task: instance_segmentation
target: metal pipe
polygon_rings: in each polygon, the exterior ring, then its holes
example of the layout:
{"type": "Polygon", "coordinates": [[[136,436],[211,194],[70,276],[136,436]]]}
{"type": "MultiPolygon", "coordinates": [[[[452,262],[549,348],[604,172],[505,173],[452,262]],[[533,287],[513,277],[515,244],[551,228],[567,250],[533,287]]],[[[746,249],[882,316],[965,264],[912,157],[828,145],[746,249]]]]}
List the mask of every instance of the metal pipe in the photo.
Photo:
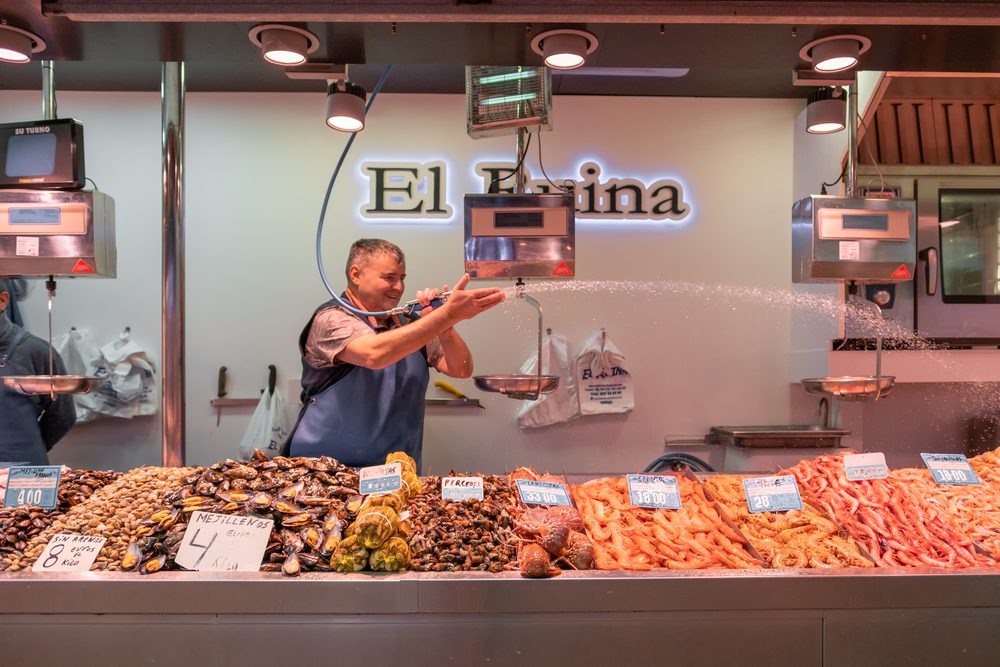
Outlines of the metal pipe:
{"type": "Polygon", "coordinates": [[[528,130],[522,127],[517,129],[516,140],[516,162],[514,194],[524,194],[526,181],[524,167],[524,153],[526,149],[526,139],[528,135],[528,130]]]}
{"type": "Polygon", "coordinates": [[[183,62],[163,62],[161,70],[162,180],[162,300],[161,347],[162,369],[162,458],[164,466],[182,466],[185,462],[185,318],[184,191],[183,185],[185,68],[183,62]]]}
{"type": "Polygon", "coordinates": [[[42,118],[45,120],[53,120],[57,118],[57,106],[55,93],[54,74],[54,61],[46,60],[41,61],[42,73],[42,118]]]}
{"type": "Polygon", "coordinates": [[[845,196],[849,198],[855,196],[856,186],[856,177],[858,153],[857,129],[858,111],[857,77],[855,76],[848,88],[847,113],[848,117],[846,122],[848,147],[845,177],[845,196]]]}

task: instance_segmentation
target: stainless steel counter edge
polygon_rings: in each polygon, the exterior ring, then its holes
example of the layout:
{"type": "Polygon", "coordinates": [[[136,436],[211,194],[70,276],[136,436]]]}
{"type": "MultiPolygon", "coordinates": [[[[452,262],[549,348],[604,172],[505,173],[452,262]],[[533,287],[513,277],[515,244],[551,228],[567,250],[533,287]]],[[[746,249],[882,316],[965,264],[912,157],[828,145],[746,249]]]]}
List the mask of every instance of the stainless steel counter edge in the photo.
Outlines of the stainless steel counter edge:
{"type": "Polygon", "coordinates": [[[551,580],[527,580],[513,572],[496,575],[475,573],[335,574],[307,574],[291,580],[278,574],[170,572],[147,576],[121,573],[44,574],[0,574],[0,617],[9,614],[269,614],[276,613],[319,614],[484,613],[646,612],[743,610],[1000,608],[1000,569],[986,568],[956,572],[928,569],[871,571],[861,569],[734,572],[567,572],[551,580]]]}

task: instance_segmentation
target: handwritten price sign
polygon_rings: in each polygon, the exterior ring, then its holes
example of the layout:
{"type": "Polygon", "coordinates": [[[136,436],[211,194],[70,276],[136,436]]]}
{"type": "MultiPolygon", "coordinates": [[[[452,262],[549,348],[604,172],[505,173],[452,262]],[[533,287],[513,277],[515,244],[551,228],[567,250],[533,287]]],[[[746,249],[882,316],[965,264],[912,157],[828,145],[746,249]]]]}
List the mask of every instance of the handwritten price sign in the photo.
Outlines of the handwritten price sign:
{"type": "Polygon", "coordinates": [[[525,480],[515,480],[520,497],[525,504],[556,505],[572,506],[567,487],[560,483],[555,483],[525,480]]]}
{"type": "Polygon", "coordinates": [[[9,468],[4,504],[5,507],[14,507],[20,505],[29,505],[47,509],[55,509],[58,500],[57,495],[61,470],[61,466],[15,466],[9,468]]]}
{"type": "Polygon", "coordinates": [[[359,490],[362,495],[366,495],[374,493],[390,493],[401,488],[402,484],[401,475],[402,465],[399,461],[389,464],[367,467],[359,469],[359,490]]]}
{"type": "Polygon", "coordinates": [[[743,479],[743,485],[750,513],[799,510],[803,508],[798,486],[793,475],[750,478],[743,479]]]}
{"type": "Polygon", "coordinates": [[[843,462],[847,479],[853,481],[888,478],[888,470],[884,453],[877,452],[849,455],[844,457],[843,462]]]}
{"type": "Polygon", "coordinates": [[[255,572],[259,570],[273,525],[273,520],[256,517],[227,515],[196,511],[192,516],[177,553],[176,562],[185,569],[206,572],[243,571],[255,572]]]}
{"type": "Polygon", "coordinates": [[[942,485],[977,485],[981,482],[964,454],[939,454],[921,453],[922,458],[937,484],[942,485]]]}
{"type": "Polygon", "coordinates": [[[626,479],[631,504],[638,507],[658,509],[681,509],[681,502],[677,479],[672,475],[628,474],[626,479]]]}
{"type": "Polygon", "coordinates": [[[473,499],[482,501],[484,497],[483,477],[444,477],[441,481],[441,490],[442,500],[463,501],[473,499]]]}
{"type": "Polygon", "coordinates": [[[52,537],[42,553],[32,566],[32,572],[88,572],[106,541],[105,537],[69,534],[59,534],[52,537]]]}

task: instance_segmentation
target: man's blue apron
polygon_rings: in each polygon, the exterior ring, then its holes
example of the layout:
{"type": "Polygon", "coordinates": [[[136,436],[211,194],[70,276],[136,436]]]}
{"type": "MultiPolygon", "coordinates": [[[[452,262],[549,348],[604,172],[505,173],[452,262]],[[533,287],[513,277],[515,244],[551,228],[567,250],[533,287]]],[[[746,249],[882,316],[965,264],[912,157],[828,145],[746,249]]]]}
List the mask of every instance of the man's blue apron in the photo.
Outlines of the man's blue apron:
{"type": "MultiPolygon", "coordinates": [[[[322,369],[313,368],[305,359],[305,343],[314,318],[322,310],[337,304],[330,300],[318,308],[300,336],[300,350],[303,356],[303,408],[286,448],[291,456],[331,456],[346,465],[360,467],[384,463],[387,453],[402,450],[415,459],[420,469],[426,389],[430,379],[425,350],[418,350],[389,367],[379,370],[344,364],[322,369]]],[[[360,318],[374,329],[368,320],[360,318]]]]}
{"type": "MultiPolygon", "coordinates": [[[[0,461],[13,462],[25,462],[29,465],[48,465],[47,451],[38,424],[38,407],[32,398],[0,386],[0,461]]],[[[12,365],[8,363],[17,348],[28,336],[27,331],[21,331],[14,338],[6,353],[0,355],[0,377],[4,377],[14,375],[12,365]]]]}

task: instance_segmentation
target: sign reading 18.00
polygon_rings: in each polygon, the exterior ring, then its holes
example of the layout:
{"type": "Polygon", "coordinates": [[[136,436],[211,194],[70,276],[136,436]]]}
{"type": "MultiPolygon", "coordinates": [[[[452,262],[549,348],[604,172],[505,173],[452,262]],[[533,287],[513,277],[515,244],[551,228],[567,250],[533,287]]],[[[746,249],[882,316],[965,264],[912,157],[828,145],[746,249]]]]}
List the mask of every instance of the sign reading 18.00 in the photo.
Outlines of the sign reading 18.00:
{"type": "Polygon", "coordinates": [[[52,509],[56,508],[61,466],[14,466],[9,469],[8,482],[4,502],[4,507],[12,507],[20,505],[29,505],[47,509],[52,509]]]}
{"type": "Polygon", "coordinates": [[[937,484],[954,485],[975,485],[980,484],[980,480],[971,466],[965,455],[959,454],[941,454],[921,453],[922,458],[937,484]]]}
{"type": "Polygon", "coordinates": [[[520,479],[515,481],[522,500],[525,504],[558,505],[572,506],[567,488],[564,484],[520,479]]]}
{"type": "Polygon", "coordinates": [[[682,504],[679,492],[677,478],[671,475],[629,474],[626,478],[631,504],[638,507],[658,509],[680,509],[682,504]]]}

